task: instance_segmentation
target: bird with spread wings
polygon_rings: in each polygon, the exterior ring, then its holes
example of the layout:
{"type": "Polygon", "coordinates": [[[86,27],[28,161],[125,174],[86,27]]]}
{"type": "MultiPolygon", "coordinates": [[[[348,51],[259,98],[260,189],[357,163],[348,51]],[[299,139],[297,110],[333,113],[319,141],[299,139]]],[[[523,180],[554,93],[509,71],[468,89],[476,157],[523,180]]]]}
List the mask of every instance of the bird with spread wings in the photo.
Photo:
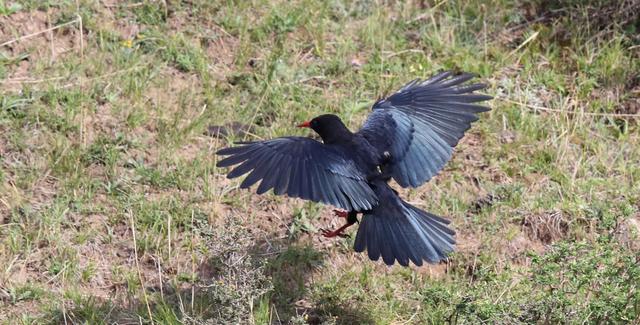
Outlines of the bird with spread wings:
{"type": "Polygon", "coordinates": [[[346,224],[336,230],[323,232],[326,237],[343,236],[344,229],[358,222],[357,214],[362,214],[354,246],[357,252],[367,251],[370,259],[377,260],[381,257],[386,264],[391,265],[396,261],[406,267],[410,261],[419,266],[425,262],[436,263],[444,259],[454,250],[455,232],[448,227],[449,221],[420,209],[402,200],[389,184],[391,178],[402,187],[417,187],[428,181],[442,169],[452,156],[454,148],[481,112],[489,111],[488,107],[476,104],[492,97],[474,92],[485,88],[484,84],[467,84],[474,75],[466,73],[456,75],[451,72],[442,72],[426,80],[413,80],[388,97],[377,101],[373,106],[371,113],[360,130],[351,132],[335,114],[320,115],[298,126],[312,128],[321,138],[322,142],[304,137],[283,137],[263,141],[247,142],[219,150],[217,154],[227,157],[218,162],[217,167],[237,166],[229,172],[228,177],[233,178],[248,174],[240,184],[240,188],[247,188],[259,182],[256,193],[261,194],[273,189],[274,193],[330,204],[346,211],[335,210],[337,215],[346,219],[346,224]]]}

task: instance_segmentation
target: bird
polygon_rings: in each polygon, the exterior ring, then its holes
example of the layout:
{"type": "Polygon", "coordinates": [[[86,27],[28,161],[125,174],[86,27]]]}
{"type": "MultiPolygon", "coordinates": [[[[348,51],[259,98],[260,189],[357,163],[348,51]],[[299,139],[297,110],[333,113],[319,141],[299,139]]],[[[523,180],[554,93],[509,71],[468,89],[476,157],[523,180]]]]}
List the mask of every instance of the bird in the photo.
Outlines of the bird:
{"type": "Polygon", "coordinates": [[[216,163],[217,167],[234,167],[226,176],[231,179],[248,174],[240,184],[240,188],[248,188],[259,182],[256,192],[262,194],[272,189],[274,194],[298,198],[335,206],[334,215],[345,219],[344,225],[333,231],[322,230],[324,237],[345,237],[345,229],[359,222],[353,249],[360,253],[366,251],[370,260],[377,261],[381,258],[385,264],[391,266],[397,261],[401,266],[433,264],[446,260],[455,249],[455,231],[449,227],[449,220],[423,210],[403,200],[390,184],[392,180],[403,188],[416,188],[427,182],[439,172],[452,157],[453,149],[482,112],[490,111],[489,107],[477,104],[493,97],[475,92],[487,87],[482,83],[469,83],[475,74],[444,71],[425,79],[414,79],[387,97],[376,101],[362,127],[353,133],[336,114],[323,114],[296,126],[303,128],[309,128],[319,135],[321,142],[309,137],[288,136],[260,141],[239,142],[215,152],[223,158],[216,163]]]}

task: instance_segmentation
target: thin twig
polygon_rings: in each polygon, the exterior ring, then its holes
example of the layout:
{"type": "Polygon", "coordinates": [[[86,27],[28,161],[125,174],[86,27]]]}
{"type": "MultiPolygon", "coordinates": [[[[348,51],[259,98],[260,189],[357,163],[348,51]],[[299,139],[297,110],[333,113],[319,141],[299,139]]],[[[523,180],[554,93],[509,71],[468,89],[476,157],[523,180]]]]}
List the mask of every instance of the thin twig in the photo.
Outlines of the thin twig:
{"type": "Polygon", "coordinates": [[[305,83],[312,80],[322,80],[326,79],[326,76],[320,75],[316,75],[318,76],[313,76],[301,79],[295,82],[298,83],[305,83]]]}
{"type": "Polygon", "coordinates": [[[519,281],[518,279],[513,279],[510,284],[510,285],[504,288],[504,289],[497,298],[494,302],[494,305],[496,305],[501,299],[506,292],[514,287],[519,281]]]}
{"type": "Polygon", "coordinates": [[[193,209],[191,212],[191,230],[192,228],[191,237],[191,291],[191,311],[195,310],[194,309],[195,303],[195,256],[193,250],[195,230],[194,223],[195,213],[193,209]]]}
{"type": "Polygon", "coordinates": [[[14,43],[20,41],[39,35],[45,33],[73,24],[78,22],[77,18],[73,20],[50,28],[30,34],[26,35],[20,37],[0,44],[0,48],[14,43]]]}
{"type": "Polygon", "coordinates": [[[229,33],[222,27],[214,23],[213,22],[213,26],[220,30],[222,32],[226,35],[231,38],[237,39],[238,38],[234,36],[229,33]]]}
{"type": "Polygon", "coordinates": [[[532,41],[536,39],[539,34],[539,31],[536,31],[524,41],[515,49],[509,53],[506,57],[507,58],[511,57],[511,56],[517,52],[525,46],[532,41]]]}
{"type": "Polygon", "coordinates": [[[483,59],[486,60],[487,58],[488,53],[487,40],[487,30],[486,15],[487,13],[485,4],[482,4],[483,25],[483,55],[484,53],[483,59]]]}
{"type": "Polygon", "coordinates": [[[577,115],[581,115],[599,117],[625,117],[640,118],[640,113],[635,114],[625,113],[600,113],[579,111],[575,111],[556,109],[515,101],[501,96],[496,96],[495,98],[506,102],[518,105],[529,108],[535,110],[550,112],[570,114],[577,115]]]}
{"type": "Polygon", "coordinates": [[[168,240],[168,253],[170,259],[172,256],[171,251],[172,253],[171,242],[171,215],[169,212],[167,222],[168,236],[167,234],[168,240]]]}
{"type": "Polygon", "coordinates": [[[520,29],[526,28],[527,27],[538,22],[540,22],[550,18],[544,15],[538,17],[534,19],[509,28],[503,31],[505,33],[512,33],[520,29]]]}
{"type": "Polygon", "coordinates": [[[169,16],[167,2],[166,0],[161,0],[161,1],[163,5],[164,13],[164,17],[167,18],[169,16]]]}
{"type": "MultiPolygon", "coordinates": [[[[50,43],[49,41],[50,46],[51,56],[49,60],[50,65],[54,60],[55,54],[54,39],[54,35],[53,31],[51,31],[49,32],[50,38],[50,43]]],[[[51,24],[49,14],[47,11],[47,27],[50,28],[51,24]]]]}
{"type": "Polygon", "coordinates": [[[272,304],[273,308],[273,309],[275,312],[276,317],[280,325],[281,323],[282,325],[282,322],[279,316],[279,314],[276,307],[274,307],[276,306],[272,304]]]}
{"type": "Polygon", "coordinates": [[[83,22],[82,18],[78,12],[77,17],[77,19],[79,23],[79,33],[80,53],[80,60],[81,64],[83,62],[84,54],[84,49],[83,30],[83,22]]]}
{"type": "Polygon", "coordinates": [[[161,256],[158,256],[156,260],[158,272],[159,281],[159,285],[160,291],[161,299],[164,303],[163,281],[162,278],[161,256]]]}
{"type": "Polygon", "coordinates": [[[76,16],[79,23],[79,34],[80,54],[80,61],[82,64],[84,57],[84,51],[83,30],[83,23],[82,18],[80,14],[80,7],[79,0],[75,0],[76,6],[76,16]]]}
{"type": "Polygon", "coordinates": [[[138,259],[137,243],[136,236],[134,220],[133,215],[130,210],[128,212],[130,219],[130,225],[132,233],[134,250],[135,264],[137,271],[140,283],[143,291],[143,295],[147,310],[150,321],[153,325],[153,319],[145,287],[141,271],[140,270],[138,259]]]}
{"type": "Polygon", "coordinates": [[[64,300],[60,303],[62,303],[62,307],[64,323],[66,325],[68,325],[66,312],[66,308],[64,300]]]}
{"type": "Polygon", "coordinates": [[[146,3],[142,2],[129,4],[119,4],[113,5],[105,3],[102,0],[104,6],[108,8],[125,8],[129,9],[139,7],[144,5],[146,3]]]}
{"type": "MultiPolygon", "coordinates": [[[[249,125],[253,125],[261,109],[262,104],[267,94],[268,90],[269,89],[265,88],[263,93],[256,106],[255,112],[254,113],[250,121],[249,125]]],[[[243,141],[246,141],[248,133],[250,132],[245,132],[245,134],[243,138],[243,141]]],[[[268,83],[266,87],[269,87],[268,83]]]]}
{"type": "Polygon", "coordinates": [[[26,79],[26,77],[21,77],[11,79],[1,80],[0,79],[0,84],[34,84],[52,81],[60,80],[69,78],[69,76],[65,77],[60,76],[58,77],[47,78],[41,79],[26,79]]]}
{"type": "MultiPolygon", "coordinates": [[[[90,82],[114,76],[120,74],[140,69],[147,66],[149,64],[144,64],[142,65],[136,66],[129,68],[115,71],[91,78],[83,80],[83,83],[74,83],[72,82],[61,86],[61,88],[68,88],[80,84],[85,84],[85,82],[90,82]]],[[[54,77],[42,79],[35,79],[19,80],[19,78],[4,80],[0,80],[0,84],[6,83],[9,84],[34,84],[43,83],[60,80],[68,79],[72,76],[57,76],[59,77],[54,77]]]]}
{"type": "Polygon", "coordinates": [[[422,20],[426,18],[435,10],[448,1],[449,0],[443,0],[432,7],[427,9],[427,11],[417,16],[409,21],[409,23],[412,23],[417,21],[422,20]]]}
{"type": "Polygon", "coordinates": [[[9,275],[9,272],[13,266],[13,265],[17,260],[20,256],[19,254],[17,255],[16,255],[14,259],[9,263],[8,267],[4,270],[5,275],[9,275]]]}
{"type": "Polygon", "coordinates": [[[408,50],[404,50],[397,52],[391,53],[386,56],[386,60],[387,59],[406,53],[419,53],[424,54],[424,51],[420,49],[406,49],[408,50]]]}

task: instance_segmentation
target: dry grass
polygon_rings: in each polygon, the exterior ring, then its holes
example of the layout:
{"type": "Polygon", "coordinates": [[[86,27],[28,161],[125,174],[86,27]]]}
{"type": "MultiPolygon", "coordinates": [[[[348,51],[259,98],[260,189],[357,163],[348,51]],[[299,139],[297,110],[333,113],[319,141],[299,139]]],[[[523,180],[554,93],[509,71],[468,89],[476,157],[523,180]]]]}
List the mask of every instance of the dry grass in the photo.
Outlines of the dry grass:
{"type": "Polygon", "coordinates": [[[104,323],[405,324],[482,323],[630,322],[639,315],[637,244],[640,191],[638,113],[638,20],[632,14],[639,1],[625,0],[617,8],[604,1],[523,2],[427,1],[384,3],[371,1],[215,3],[207,1],[127,2],[109,1],[35,2],[0,2],[0,58],[0,323],[104,323]],[[292,125],[322,112],[336,112],[357,129],[374,99],[391,92],[409,79],[428,76],[442,68],[477,72],[496,98],[456,149],[453,159],[429,184],[414,190],[399,189],[415,205],[452,219],[459,245],[448,263],[418,268],[387,267],[351,250],[352,239],[328,240],[317,235],[319,228],[339,225],[326,207],[298,200],[241,191],[216,168],[215,150],[237,139],[261,139],[290,134],[304,135],[292,125]]]}

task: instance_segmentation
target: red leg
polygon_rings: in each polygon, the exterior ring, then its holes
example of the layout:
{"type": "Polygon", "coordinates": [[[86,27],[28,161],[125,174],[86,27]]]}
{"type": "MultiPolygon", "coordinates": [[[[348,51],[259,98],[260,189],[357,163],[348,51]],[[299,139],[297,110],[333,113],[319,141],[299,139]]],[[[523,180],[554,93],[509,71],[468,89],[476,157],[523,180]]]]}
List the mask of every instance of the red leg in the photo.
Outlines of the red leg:
{"type": "Polygon", "coordinates": [[[326,229],[322,230],[322,233],[324,237],[330,238],[338,236],[341,237],[346,237],[349,235],[344,234],[344,230],[353,224],[354,223],[348,223],[333,231],[327,230],[326,229]]]}
{"type": "Polygon", "coordinates": [[[328,238],[337,237],[335,236],[342,237],[348,237],[348,235],[344,234],[345,229],[357,222],[357,211],[346,212],[348,211],[333,210],[335,215],[346,220],[346,224],[337,229],[332,231],[324,229],[322,231],[323,236],[328,238]]]}

